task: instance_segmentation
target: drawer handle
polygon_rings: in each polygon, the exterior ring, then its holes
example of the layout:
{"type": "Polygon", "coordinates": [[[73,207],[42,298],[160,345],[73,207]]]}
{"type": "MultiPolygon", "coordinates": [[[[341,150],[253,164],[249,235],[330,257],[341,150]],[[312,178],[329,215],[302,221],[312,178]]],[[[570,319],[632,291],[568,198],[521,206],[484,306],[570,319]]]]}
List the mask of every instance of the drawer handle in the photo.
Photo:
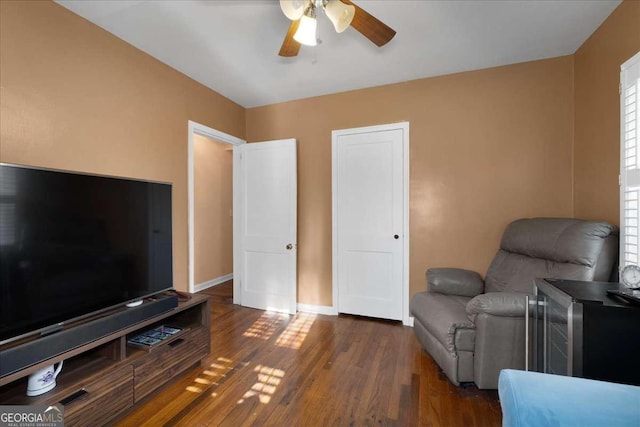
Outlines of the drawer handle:
{"type": "Polygon", "coordinates": [[[180,338],[177,339],[169,343],[168,342],[168,346],[173,347],[177,346],[183,343],[184,341],[184,339],[180,338]]]}
{"type": "Polygon", "coordinates": [[[87,395],[88,393],[86,390],[82,389],[61,400],[60,401],[59,403],[65,406],[82,397],[83,396],[87,395]]]}

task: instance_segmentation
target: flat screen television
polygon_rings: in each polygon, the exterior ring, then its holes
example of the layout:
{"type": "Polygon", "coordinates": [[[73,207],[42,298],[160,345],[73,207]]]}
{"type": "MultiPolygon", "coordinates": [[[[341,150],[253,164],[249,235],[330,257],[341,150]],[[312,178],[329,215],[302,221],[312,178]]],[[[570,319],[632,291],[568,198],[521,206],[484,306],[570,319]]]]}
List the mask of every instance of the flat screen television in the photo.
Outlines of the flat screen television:
{"type": "Polygon", "coordinates": [[[0,163],[0,345],[33,334],[38,334],[63,323],[90,315],[173,288],[172,255],[172,189],[170,184],[40,169],[0,163]]]}

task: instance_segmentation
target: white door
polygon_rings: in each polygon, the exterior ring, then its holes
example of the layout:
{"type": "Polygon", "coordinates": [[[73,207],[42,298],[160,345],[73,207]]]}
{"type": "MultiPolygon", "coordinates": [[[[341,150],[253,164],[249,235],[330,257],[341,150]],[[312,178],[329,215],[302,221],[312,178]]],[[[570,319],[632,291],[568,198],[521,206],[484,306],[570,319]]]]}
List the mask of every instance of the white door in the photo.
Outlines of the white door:
{"type": "Polygon", "coordinates": [[[405,137],[408,132],[408,123],[395,126],[391,125],[340,131],[335,131],[333,140],[334,162],[334,278],[337,282],[338,312],[389,319],[404,320],[404,302],[408,287],[404,264],[406,231],[405,156],[405,137]]]}
{"type": "Polygon", "coordinates": [[[296,139],[283,140],[247,144],[234,147],[234,185],[240,185],[238,202],[235,206],[239,221],[237,229],[240,238],[236,240],[239,247],[234,251],[234,293],[240,293],[234,300],[245,306],[259,309],[277,311],[294,314],[296,310],[297,296],[296,270],[297,184],[296,157],[296,139]]]}

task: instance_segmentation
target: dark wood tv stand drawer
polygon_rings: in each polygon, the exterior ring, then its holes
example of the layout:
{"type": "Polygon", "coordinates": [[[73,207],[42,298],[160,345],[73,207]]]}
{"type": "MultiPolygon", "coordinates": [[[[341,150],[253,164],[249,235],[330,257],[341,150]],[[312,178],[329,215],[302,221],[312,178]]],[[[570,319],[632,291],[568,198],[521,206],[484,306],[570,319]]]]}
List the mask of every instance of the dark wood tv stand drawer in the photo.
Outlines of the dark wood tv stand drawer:
{"type": "Polygon", "coordinates": [[[160,344],[158,348],[153,348],[145,356],[134,362],[135,394],[135,402],[137,402],[155,390],[159,384],[163,384],[200,361],[209,353],[209,329],[204,327],[197,327],[186,332],[170,342],[160,344]]]}
{"type": "Polygon", "coordinates": [[[133,405],[133,369],[131,365],[127,365],[79,389],[60,400],[60,403],[64,404],[65,416],[65,426],[86,425],[86,420],[90,420],[93,425],[102,425],[113,419],[115,415],[127,409],[133,405]]]}

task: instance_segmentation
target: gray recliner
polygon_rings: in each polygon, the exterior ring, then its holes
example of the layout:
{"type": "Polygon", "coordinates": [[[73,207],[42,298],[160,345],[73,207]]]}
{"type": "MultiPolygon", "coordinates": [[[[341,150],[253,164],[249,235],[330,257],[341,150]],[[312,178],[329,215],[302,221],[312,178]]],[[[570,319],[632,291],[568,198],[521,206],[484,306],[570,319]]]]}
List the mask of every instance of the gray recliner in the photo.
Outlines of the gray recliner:
{"type": "Polygon", "coordinates": [[[502,237],[499,250],[488,268],[485,279],[474,271],[451,268],[434,268],[427,270],[428,291],[415,294],[410,301],[410,310],[414,318],[414,331],[419,342],[438,364],[452,383],[473,382],[481,389],[496,389],[501,368],[525,369],[525,295],[532,295],[534,278],[549,278],[593,281],[608,281],[617,263],[618,253],[618,229],[609,223],[564,218],[534,218],[516,220],[507,226],[502,237]]]}

